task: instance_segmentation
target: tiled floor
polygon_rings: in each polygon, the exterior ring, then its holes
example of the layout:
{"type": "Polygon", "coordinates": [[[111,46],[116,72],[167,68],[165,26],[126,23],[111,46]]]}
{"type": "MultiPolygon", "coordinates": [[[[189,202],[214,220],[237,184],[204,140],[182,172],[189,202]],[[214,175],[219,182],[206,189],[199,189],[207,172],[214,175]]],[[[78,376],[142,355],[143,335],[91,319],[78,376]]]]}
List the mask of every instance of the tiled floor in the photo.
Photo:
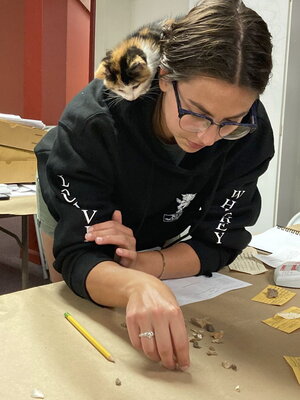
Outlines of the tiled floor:
{"type": "MultiPolygon", "coordinates": [[[[19,246],[13,238],[0,231],[0,295],[10,293],[16,291],[21,290],[21,262],[19,246]]],[[[46,281],[43,277],[41,266],[29,262],[29,287],[33,287],[50,283],[48,279],[46,281]]],[[[0,224],[5,228],[12,231],[20,236],[20,225],[21,227],[20,217],[15,217],[13,218],[1,219],[0,224]]]]}

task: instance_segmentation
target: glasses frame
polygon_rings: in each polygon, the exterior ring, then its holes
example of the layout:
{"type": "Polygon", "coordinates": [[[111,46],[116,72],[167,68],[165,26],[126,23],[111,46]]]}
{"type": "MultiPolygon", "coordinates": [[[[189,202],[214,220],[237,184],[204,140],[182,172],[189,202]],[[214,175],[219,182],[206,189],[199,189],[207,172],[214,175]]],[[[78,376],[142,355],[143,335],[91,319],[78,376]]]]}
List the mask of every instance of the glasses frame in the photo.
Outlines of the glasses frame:
{"type": "MultiPolygon", "coordinates": [[[[241,123],[225,121],[220,123],[215,122],[211,117],[182,108],[180,99],[177,84],[178,86],[178,81],[172,81],[173,86],[177,105],[178,115],[179,120],[181,120],[183,116],[187,115],[191,115],[200,118],[205,119],[210,122],[211,125],[216,125],[218,128],[218,133],[220,138],[228,140],[235,140],[239,139],[256,130],[257,126],[257,110],[256,112],[257,104],[258,99],[253,103],[247,115],[251,114],[250,115],[250,119],[253,123],[241,123]],[[236,138],[230,137],[231,133],[227,135],[223,136],[221,135],[220,130],[223,127],[228,125],[233,126],[231,125],[250,128],[249,132],[242,136],[236,138]]],[[[194,132],[186,130],[187,132],[194,133],[198,133],[194,132]]],[[[198,131],[203,132],[210,127],[208,127],[202,131],[198,131]]]]}

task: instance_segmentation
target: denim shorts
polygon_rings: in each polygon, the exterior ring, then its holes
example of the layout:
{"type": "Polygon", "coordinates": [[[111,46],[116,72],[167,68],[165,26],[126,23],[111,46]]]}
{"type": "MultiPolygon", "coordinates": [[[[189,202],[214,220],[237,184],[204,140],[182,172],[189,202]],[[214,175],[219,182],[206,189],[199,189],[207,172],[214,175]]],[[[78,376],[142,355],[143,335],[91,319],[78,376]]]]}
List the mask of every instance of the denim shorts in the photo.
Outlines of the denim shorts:
{"type": "Polygon", "coordinates": [[[40,187],[38,178],[37,176],[36,183],[36,187],[37,209],[37,217],[39,225],[41,231],[51,236],[54,236],[54,232],[57,224],[57,222],[53,217],[48,209],[48,208],[43,198],[40,187]]]}

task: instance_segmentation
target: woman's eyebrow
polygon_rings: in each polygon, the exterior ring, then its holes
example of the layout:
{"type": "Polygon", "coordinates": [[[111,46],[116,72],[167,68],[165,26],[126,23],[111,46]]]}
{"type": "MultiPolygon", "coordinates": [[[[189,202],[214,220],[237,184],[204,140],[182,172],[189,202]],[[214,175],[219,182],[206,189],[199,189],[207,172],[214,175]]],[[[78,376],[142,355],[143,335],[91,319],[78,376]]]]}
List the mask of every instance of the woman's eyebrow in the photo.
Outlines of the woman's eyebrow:
{"type": "MultiPolygon", "coordinates": [[[[212,117],[212,114],[203,106],[201,104],[194,101],[190,99],[189,98],[189,102],[200,110],[201,112],[202,113],[211,117],[212,117]]],[[[234,119],[242,117],[248,114],[249,110],[242,112],[236,115],[224,118],[224,120],[234,119]]]]}

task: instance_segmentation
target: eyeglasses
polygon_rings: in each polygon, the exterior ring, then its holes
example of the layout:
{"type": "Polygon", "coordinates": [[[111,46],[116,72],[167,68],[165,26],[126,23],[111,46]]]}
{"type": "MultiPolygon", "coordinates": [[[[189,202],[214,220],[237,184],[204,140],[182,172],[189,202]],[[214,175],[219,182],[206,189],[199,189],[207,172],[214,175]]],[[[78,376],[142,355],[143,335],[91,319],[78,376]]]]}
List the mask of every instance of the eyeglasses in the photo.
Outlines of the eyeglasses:
{"type": "Polygon", "coordinates": [[[218,126],[218,132],[219,136],[223,139],[230,140],[236,140],[241,138],[253,131],[257,128],[256,101],[253,104],[247,115],[242,119],[248,123],[240,123],[229,121],[225,121],[220,123],[216,123],[213,119],[205,115],[199,114],[182,108],[179,96],[177,85],[177,80],[172,82],[175,94],[177,104],[179,123],[180,126],[183,130],[194,133],[200,133],[205,131],[212,125],[218,126]]]}

